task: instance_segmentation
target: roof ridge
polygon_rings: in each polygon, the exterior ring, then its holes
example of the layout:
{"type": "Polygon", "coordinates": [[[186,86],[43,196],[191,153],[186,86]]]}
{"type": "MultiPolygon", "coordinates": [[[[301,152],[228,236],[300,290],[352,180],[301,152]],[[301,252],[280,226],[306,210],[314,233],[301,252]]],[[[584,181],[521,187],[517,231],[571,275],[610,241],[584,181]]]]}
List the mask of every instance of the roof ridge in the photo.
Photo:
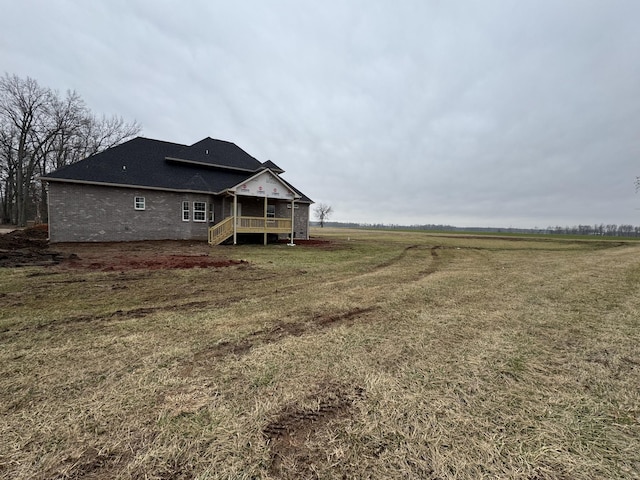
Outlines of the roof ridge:
{"type": "Polygon", "coordinates": [[[162,140],[152,138],[143,136],[136,136],[128,141],[140,139],[141,140],[147,140],[165,144],[167,144],[179,146],[186,147],[187,145],[180,143],[162,140]]]}
{"type": "MultiPolygon", "coordinates": [[[[192,147],[197,144],[203,142],[207,140],[209,140],[217,142],[226,143],[237,146],[235,143],[227,140],[213,138],[210,136],[208,136],[204,138],[198,141],[197,141],[190,145],[185,145],[188,147],[192,147]]],[[[240,148],[242,147],[237,147],[240,148]]]]}

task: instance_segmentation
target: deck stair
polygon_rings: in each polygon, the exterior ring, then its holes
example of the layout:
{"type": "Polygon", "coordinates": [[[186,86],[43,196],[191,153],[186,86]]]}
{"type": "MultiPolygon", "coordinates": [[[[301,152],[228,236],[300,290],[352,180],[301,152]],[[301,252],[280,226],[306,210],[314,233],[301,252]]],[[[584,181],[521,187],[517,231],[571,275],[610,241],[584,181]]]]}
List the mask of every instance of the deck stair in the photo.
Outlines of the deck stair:
{"type": "Polygon", "coordinates": [[[208,235],[208,243],[211,245],[218,245],[220,244],[232,236],[234,231],[233,224],[234,217],[228,217],[215,225],[209,228],[208,235]]]}

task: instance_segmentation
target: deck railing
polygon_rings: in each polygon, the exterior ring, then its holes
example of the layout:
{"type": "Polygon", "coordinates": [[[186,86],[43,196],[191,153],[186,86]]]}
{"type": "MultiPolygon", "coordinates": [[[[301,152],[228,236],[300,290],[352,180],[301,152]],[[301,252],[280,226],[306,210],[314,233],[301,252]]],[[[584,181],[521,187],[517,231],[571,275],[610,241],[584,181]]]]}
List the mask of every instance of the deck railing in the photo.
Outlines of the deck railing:
{"type": "MultiPolygon", "coordinates": [[[[242,216],[237,218],[236,223],[236,233],[270,233],[285,234],[291,232],[291,218],[278,218],[250,217],[242,216]]],[[[232,235],[234,230],[233,217],[228,217],[215,225],[209,228],[208,237],[209,244],[213,245],[217,245],[221,243],[232,235]]]]}
{"type": "Polygon", "coordinates": [[[237,224],[237,233],[290,233],[291,229],[291,218],[274,218],[254,217],[238,217],[237,224]]]}

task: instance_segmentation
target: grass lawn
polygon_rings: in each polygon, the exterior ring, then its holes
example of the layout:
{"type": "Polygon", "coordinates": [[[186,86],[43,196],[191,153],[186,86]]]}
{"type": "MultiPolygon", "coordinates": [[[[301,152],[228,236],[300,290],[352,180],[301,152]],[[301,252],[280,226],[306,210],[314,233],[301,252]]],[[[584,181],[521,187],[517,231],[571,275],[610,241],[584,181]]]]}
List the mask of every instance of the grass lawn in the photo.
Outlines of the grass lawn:
{"type": "Polygon", "coordinates": [[[7,479],[218,479],[392,478],[439,479],[467,478],[546,479],[640,478],[640,243],[631,241],[479,236],[324,228],[312,234],[329,242],[323,245],[201,246],[201,251],[222,260],[243,260],[224,268],[97,270],[58,267],[0,268],[0,478],[7,479]]]}

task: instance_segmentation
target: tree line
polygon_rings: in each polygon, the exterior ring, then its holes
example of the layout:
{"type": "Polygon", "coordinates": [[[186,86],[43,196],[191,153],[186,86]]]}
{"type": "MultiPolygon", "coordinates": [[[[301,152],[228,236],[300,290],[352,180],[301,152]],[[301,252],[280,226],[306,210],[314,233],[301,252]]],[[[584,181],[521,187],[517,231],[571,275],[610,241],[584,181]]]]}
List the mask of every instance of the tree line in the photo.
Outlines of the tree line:
{"type": "Polygon", "coordinates": [[[120,117],[95,116],[76,92],[69,90],[63,95],[52,89],[39,85],[37,81],[28,77],[24,78],[6,73],[0,80],[0,223],[11,223],[20,226],[26,225],[27,220],[46,221],[47,211],[47,202],[45,186],[38,178],[60,168],[116,145],[136,135],[141,131],[141,127],[136,121],[126,122],[120,117]]]}
{"type": "Polygon", "coordinates": [[[640,237],[640,226],[635,226],[628,224],[623,224],[619,225],[613,224],[598,224],[594,225],[579,225],[560,227],[562,226],[557,226],[553,227],[549,226],[544,233],[583,235],[593,235],[619,237],[640,237]]]}
{"type": "Polygon", "coordinates": [[[343,222],[329,222],[325,221],[323,225],[331,227],[354,228],[365,228],[395,230],[423,230],[427,231],[468,232],[513,233],[571,235],[585,235],[615,237],[625,237],[640,238],[640,226],[635,226],[628,224],[606,224],[584,225],[562,226],[549,226],[545,228],[514,228],[484,227],[458,227],[450,225],[436,224],[408,225],[373,223],[343,222]]]}

